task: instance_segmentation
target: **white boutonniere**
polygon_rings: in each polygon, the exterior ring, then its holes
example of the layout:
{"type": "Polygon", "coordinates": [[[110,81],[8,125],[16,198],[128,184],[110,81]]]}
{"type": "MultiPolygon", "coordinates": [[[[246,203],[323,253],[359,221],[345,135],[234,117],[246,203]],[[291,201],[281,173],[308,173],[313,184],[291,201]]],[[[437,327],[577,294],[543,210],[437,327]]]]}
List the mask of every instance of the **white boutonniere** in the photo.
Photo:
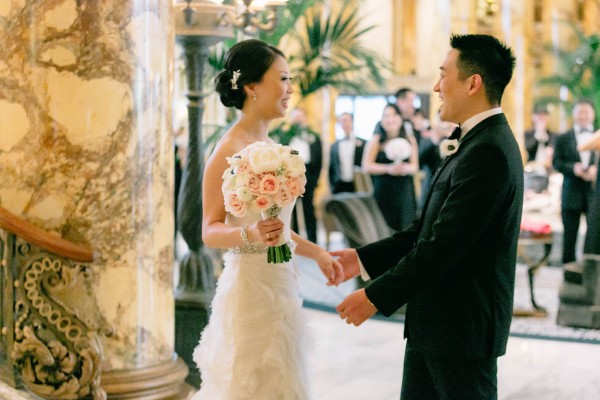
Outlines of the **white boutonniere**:
{"type": "Polygon", "coordinates": [[[457,152],[459,147],[459,141],[455,139],[452,140],[448,139],[444,139],[440,145],[440,151],[443,156],[449,156],[457,152]]]}

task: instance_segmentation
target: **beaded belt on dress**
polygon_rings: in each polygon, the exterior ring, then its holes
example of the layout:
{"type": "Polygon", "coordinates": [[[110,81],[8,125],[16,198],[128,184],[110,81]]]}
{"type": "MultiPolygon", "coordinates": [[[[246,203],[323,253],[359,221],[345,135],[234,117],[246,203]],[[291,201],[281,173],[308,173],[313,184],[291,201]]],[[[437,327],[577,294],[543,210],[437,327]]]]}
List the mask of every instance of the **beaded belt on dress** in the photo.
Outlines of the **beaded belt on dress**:
{"type": "MultiPolygon", "coordinates": [[[[240,246],[228,249],[227,252],[231,254],[266,254],[269,247],[271,247],[258,243],[249,243],[240,246]]],[[[289,240],[287,243],[290,249],[294,249],[296,244],[293,240],[289,240]]]]}

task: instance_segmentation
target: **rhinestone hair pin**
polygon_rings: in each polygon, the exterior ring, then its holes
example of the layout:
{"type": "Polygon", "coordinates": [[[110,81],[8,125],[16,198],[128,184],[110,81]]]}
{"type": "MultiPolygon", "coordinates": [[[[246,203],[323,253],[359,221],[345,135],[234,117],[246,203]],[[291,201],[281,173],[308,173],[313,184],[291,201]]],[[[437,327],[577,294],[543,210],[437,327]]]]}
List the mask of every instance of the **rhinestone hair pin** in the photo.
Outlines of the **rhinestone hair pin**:
{"type": "Polygon", "coordinates": [[[241,74],[240,70],[235,70],[237,71],[233,71],[233,76],[231,80],[232,89],[235,90],[237,90],[238,89],[237,82],[241,74]]]}

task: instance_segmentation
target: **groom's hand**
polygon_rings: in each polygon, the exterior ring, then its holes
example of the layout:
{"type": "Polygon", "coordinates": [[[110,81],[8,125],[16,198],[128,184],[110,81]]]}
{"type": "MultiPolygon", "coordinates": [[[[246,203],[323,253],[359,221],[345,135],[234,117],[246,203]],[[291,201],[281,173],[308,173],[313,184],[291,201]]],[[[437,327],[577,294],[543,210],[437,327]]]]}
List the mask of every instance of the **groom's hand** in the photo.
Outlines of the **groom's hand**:
{"type": "Polygon", "coordinates": [[[346,323],[358,326],[371,317],[377,312],[376,308],[367,297],[364,289],[361,289],[354,292],[344,299],[344,301],[337,306],[336,310],[342,319],[346,320],[346,323]]]}
{"type": "Polygon", "coordinates": [[[343,266],[344,281],[357,277],[360,273],[359,260],[358,255],[355,249],[350,248],[337,251],[331,251],[330,254],[335,257],[337,257],[337,261],[343,266]]]}

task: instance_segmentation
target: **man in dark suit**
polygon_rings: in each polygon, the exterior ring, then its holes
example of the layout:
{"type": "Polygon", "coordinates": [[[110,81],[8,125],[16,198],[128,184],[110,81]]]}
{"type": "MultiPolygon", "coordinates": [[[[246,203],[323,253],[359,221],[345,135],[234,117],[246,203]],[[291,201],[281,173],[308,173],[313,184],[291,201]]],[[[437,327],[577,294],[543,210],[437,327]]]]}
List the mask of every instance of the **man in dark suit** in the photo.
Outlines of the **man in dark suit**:
{"type": "Polygon", "coordinates": [[[344,134],[344,138],[335,141],[331,148],[330,156],[329,175],[329,179],[332,193],[351,192],[355,192],[354,179],[354,167],[361,166],[363,150],[365,145],[365,140],[354,136],[353,114],[346,112],[338,116],[338,123],[342,129],[344,134]]]}
{"type": "Polygon", "coordinates": [[[563,180],[561,200],[561,214],[563,225],[563,249],[562,260],[564,264],[576,261],[576,245],[580,223],[581,214],[587,214],[593,194],[592,183],[595,177],[592,167],[595,163],[593,151],[578,151],[577,146],[589,140],[594,132],[593,126],[595,111],[591,101],[585,100],[580,100],[575,103],[572,114],[574,127],[556,138],[553,160],[553,168],[563,174],[563,180]]]}
{"type": "Polygon", "coordinates": [[[443,62],[439,79],[434,88],[441,98],[440,119],[461,125],[442,146],[446,157],[432,181],[431,189],[420,219],[407,229],[381,241],[356,249],[345,249],[331,254],[340,258],[347,279],[360,274],[372,281],[370,285],[349,295],[337,308],[342,319],[357,326],[379,311],[387,317],[406,303],[405,335],[407,339],[401,399],[497,399],[497,358],[505,353],[512,316],[517,245],[523,202],[523,169],[519,146],[500,107],[502,94],[512,75],[515,59],[510,49],[493,37],[486,35],[452,35],[450,42],[452,48],[443,62]]]}
{"type": "MultiPolygon", "coordinates": [[[[307,239],[313,243],[317,243],[317,222],[314,205],[314,193],[317,187],[322,167],[322,145],[320,136],[308,126],[306,111],[300,108],[295,108],[290,114],[290,128],[288,132],[289,142],[282,142],[282,144],[286,144],[299,151],[300,156],[304,159],[306,168],[306,181],[305,192],[301,198],[304,221],[307,233],[307,239]]],[[[298,230],[298,214],[295,209],[292,229],[298,230]]]]}
{"type": "Polygon", "coordinates": [[[422,172],[424,173],[421,186],[421,193],[419,201],[419,210],[422,210],[428,195],[430,184],[435,172],[441,164],[444,158],[441,153],[439,148],[440,142],[447,138],[452,132],[456,125],[450,122],[440,120],[437,114],[433,125],[427,130],[421,132],[422,136],[419,146],[419,166],[422,172]]]}
{"type": "Polygon", "coordinates": [[[544,105],[535,105],[532,117],[532,129],[526,130],[524,134],[524,142],[528,157],[527,162],[535,162],[547,169],[550,169],[552,157],[552,149],[555,134],[547,129],[549,113],[547,107],[544,105]]]}
{"type": "Polygon", "coordinates": [[[408,136],[413,135],[420,141],[420,133],[413,124],[413,118],[416,111],[415,102],[417,95],[411,88],[403,87],[396,91],[395,96],[397,105],[401,112],[403,122],[403,126],[408,136]]]}
{"type": "Polygon", "coordinates": [[[548,123],[549,113],[546,105],[539,104],[534,107],[532,118],[532,128],[524,131],[524,143],[527,154],[527,163],[525,179],[525,190],[530,190],[536,193],[540,193],[548,189],[549,181],[549,177],[552,167],[553,148],[556,135],[547,128],[548,123]]]}

